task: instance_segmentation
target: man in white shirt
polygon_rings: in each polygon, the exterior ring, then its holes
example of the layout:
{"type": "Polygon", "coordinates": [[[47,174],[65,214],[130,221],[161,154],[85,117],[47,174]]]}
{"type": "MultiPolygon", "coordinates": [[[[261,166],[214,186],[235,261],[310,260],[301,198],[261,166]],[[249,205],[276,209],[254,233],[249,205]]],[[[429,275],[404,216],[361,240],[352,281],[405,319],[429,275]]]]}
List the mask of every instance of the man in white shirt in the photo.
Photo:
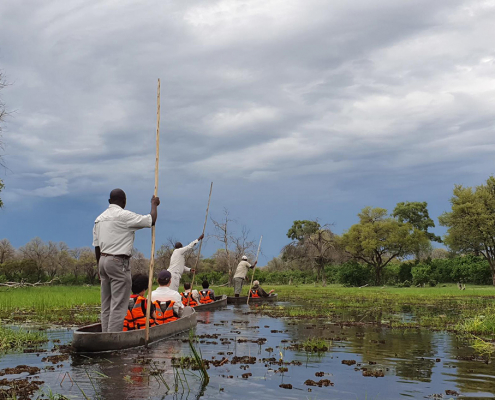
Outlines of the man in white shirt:
{"type": "Polygon", "coordinates": [[[102,332],[115,332],[122,331],[124,319],[126,315],[132,284],[130,267],[129,263],[133,246],[135,231],[144,228],[149,228],[156,223],[157,215],[157,208],[160,203],[159,197],[153,196],[151,200],[151,210],[149,215],[140,215],[124,209],[126,205],[126,196],[124,191],[120,189],[115,189],[110,193],[109,206],[95,221],[93,232],[93,242],[101,284],[101,318],[102,332]]]}
{"type": "Polygon", "coordinates": [[[235,272],[233,280],[234,282],[234,291],[235,297],[239,297],[241,293],[242,289],[243,283],[247,275],[249,269],[255,268],[257,261],[252,265],[247,261],[247,256],[243,255],[241,261],[238,265],[235,272]]]}
{"type": "Polygon", "coordinates": [[[195,272],[195,270],[188,268],[185,264],[185,253],[189,250],[193,248],[198,242],[204,238],[204,234],[203,234],[196,240],[195,240],[188,245],[183,247],[181,242],[175,243],[175,248],[172,254],[168,270],[172,275],[172,281],[170,286],[172,290],[178,291],[181,277],[184,272],[195,272]]]}
{"type": "Polygon", "coordinates": [[[180,294],[176,291],[171,288],[171,280],[172,276],[170,272],[166,270],[161,270],[158,275],[158,279],[159,287],[151,293],[152,298],[152,302],[157,301],[167,301],[171,300],[175,302],[173,308],[175,313],[180,317],[184,308],[182,302],[182,298],[180,294]]]}

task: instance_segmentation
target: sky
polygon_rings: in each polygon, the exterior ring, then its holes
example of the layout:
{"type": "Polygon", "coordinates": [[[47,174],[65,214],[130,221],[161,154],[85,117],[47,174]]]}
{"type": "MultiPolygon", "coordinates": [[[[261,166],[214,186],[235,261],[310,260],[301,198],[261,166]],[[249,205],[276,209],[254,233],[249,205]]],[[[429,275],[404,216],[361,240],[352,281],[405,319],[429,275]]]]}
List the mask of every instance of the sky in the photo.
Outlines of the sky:
{"type": "MultiPolygon", "coordinates": [[[[235,232],[246,226],[255,242],[263,234],[261,265],[265,264],[290,241],[285,235],[294,220],[319,218],[321,223],[331,223],[333,232],[342,233],[358,221],[357,214],[364,206],[383,207],[391,212],[398,201],[426,201],[437,226],[433,231],[441,236],[446,230],[438,225],[437,217],[447,210],[454,185],[478,186],[494,173],[495,133],[495,1],[468,0],[379,0],[371,1],[267,0],[135,1],[125,0],[1,0],[0,5],[0,69],[10,85],[0,93],[11,114],[2,124],[3,160],[7,168],[0,170],[5,189],[0,194],[5,206],[0,211],[0,235],[18,248],[36,236],[46,241],[63,241],[72,247],[91,246],[93,221],[107,207],[109,190],[120,186],[128,195],[127,209],[148,214],[154,187],[157,78],[161,79],[160,163],[158,193],[161,200],[157,225],[157,244],[173,238],[186,243],[201,235],[210,185],[214,181],[210,215],[218,220],[228,208],[235,232]]],[[[135,246],[147,256],[151,247],[150,230],[137,232],[135,246]]],[[[210,238],[202,249],[209,256],[222,244],[210,238]]],[[[210,220],[205,233],[214,233],[210,220]]]]}

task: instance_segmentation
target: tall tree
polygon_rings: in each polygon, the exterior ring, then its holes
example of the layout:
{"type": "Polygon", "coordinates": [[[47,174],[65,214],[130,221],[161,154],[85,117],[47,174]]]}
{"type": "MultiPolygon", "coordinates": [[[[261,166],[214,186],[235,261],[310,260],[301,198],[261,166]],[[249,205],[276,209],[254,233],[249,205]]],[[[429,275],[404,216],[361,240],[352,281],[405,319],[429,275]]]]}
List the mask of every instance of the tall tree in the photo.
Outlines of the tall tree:
{"type": "MultiPolygon", "coordinates": [[[[0,150],[4,149],[3,148],[3,144],[1,135],[2,129],[2,123],[7,113],[5,105],[2,100],[1,95],[0,97],[0,150]]],[[[0,90],[4,88],[6,85],[6,83],[4,79],[1,70],[0,73],[0,90]]],[[[4,186],[3,182],[0,178],[0,192],[3,190],[4,186]]],[[[3,204],[3,203],[0,197],[0,208],[2,208],[3,204]]],[[[2,158],[0,153],[0,166],[2,166],[2,158]]]]}
{"type": "Polygon", "coordinates": [[[36,264],[37,277],[38,281],[41,281],[44,275],[44,270],[50,256],[49,248],[38,236],[29,242],[24,246],[19,249],[25,260],[31,260],[36,264]]]}
{"type": "Polygon", "coordinates": [[[373,268],[375,273],[375,284],[381,284],[383,269],[387,265],[395,258],[413,254],[420,245],[429,242],[425,232],[414,227],[409,223],[401,223],[397,219],[388,217],[386,209],[366,207],[358,215],[360,220],[358,224],[353,225],[340,239],[341,244],[349,254],[357,260],[364,262],[373,268]]]}
{"type": "Polygon", "coordinates": [[[484,258],[488,261],[492,274],[493,285],[495,286],[495,177],[490,176],[484,185],[480,185],[475,188],[456,185],[453,192],[453,196],[450,201],[452,206],[451,212],[446,212],[439,217],[440,225],[449,227],[444,242],[454,251],[459,251],[465,253],[482,254],[484,258]]]}
{"type": "Polygon", "coordinates": [[[317,220],[296,220],[287,233],[287,237],[294,241],[283,248],[283,258],[287,260],[292,260],[297,259],[303,262],[308,261],[316,269],[317,279],[321,279],[323,285],[326,285],[326,278],[324,272],[324,267],[329,263],[336,260],[338,256],[338,245],[335,239],[335,235],[331,231],[328,225],[321,226],[317,220]]]}
{"type": "Polygon", "coordinates": [[[233,282],[234,268],[234,264],[231,259],[231,254],[230,247],[232,240],[232,235],[230,231],[230,223],[234,222],[234,220],[230,218],[230,214],[228,210],[224,207],[223,214],[224,214],[221,220],[216,220],[211,217],[212,222],[214,226],[215,231],[211,236],[215,238],[223,244],[225,252],[225,258],[227,266],[229,276],[228,281],[229,286],[232,286],[233,282]]]}
{"type": "Polygon", "coordinates": [[[392,214],[392,216],[397,218],[400,223],[410,223],[415,228],[424,232],[430,241],[441,242],[441,237],[427,231],[431,228],[435,227],[434,221],[430,218],[427,207],[427,202],[399,202],[396,206],[392,214]]]}

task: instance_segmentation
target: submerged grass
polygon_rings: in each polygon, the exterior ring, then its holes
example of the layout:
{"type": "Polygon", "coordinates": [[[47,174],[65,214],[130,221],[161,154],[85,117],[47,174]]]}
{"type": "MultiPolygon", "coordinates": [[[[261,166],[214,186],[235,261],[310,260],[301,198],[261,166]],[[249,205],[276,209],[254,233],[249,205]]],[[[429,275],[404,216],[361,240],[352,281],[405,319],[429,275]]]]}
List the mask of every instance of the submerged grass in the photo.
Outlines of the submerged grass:
{"type": "Polygon", "coordinates": [[[16,329],[0,327],[0,351],[3,352],[13,350],[18,350],[30,346],[32,346],[44,343],[48,341],[47,336],[45,332],[35,331],[31,331],[20,328],[16,329]]]}

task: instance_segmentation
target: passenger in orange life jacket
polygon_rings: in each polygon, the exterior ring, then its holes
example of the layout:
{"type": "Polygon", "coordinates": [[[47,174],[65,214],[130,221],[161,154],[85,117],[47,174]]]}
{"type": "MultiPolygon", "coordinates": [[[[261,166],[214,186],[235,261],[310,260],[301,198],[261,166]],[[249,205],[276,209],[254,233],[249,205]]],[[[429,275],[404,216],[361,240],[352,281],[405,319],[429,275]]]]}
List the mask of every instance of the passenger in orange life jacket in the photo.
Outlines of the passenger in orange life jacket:
{"type": "Polygon", "coordinates": [[[187,305],[191,306],[192,307],[196,306],[200,301],[199,295],[197,290],[192,290],[191,292],[191,283],[184,283],[184,292],[180,293],[182,300],[182,304],[186,306],[187,305]],[[189,301],[189,297],[191,297],[190,299],[189,301]]]}
{"type": "Polygon", "coordinates": [[[173,301],[173,312],[176,317],[180,317],[182,313],[184,307],[181,300],[181,295],[176,291],[170,288],[172,276],[170,272],[166,270],[163,270],[158,273],[158,279],[159,287],[152,292],[152,302],[154,303],[157,301],[162,302],[173,301]]]}
{"type": "MultiPolygon", "coordinates": [[[[149,279],[147,275],[137,274],[132,277],[132,294],[130,297],[127,313],[124,322],[124,326],[123,330],[126,331],[137,329],[144,329],[146,322],[146,315],[147,301],[144,296],[146,291],[148,288],[148,281],[149,279]]],[[[155,325],[154,321],[155,315],[154,305],[151,305],[150,314],[150,327],[155,325]]]]}
{"type": "Polygon", "coordinates": [[[213,290],[209,288],[209,282],[205,279],[202,283],[202,285],[203,289],[199,291],[199,302],[202,304],[207,304],[215,301],[215,295],[213,290]]]}
{"type": "Polygon", "coordinates": [[[255,298],[264,297],[269,297],[272,292],[273,294],[274,290],[274,289],[267,293],[259,286],[259,281],[255,280],[253,283],[253,285],[249,292],[249,297],[255,298]]]}

